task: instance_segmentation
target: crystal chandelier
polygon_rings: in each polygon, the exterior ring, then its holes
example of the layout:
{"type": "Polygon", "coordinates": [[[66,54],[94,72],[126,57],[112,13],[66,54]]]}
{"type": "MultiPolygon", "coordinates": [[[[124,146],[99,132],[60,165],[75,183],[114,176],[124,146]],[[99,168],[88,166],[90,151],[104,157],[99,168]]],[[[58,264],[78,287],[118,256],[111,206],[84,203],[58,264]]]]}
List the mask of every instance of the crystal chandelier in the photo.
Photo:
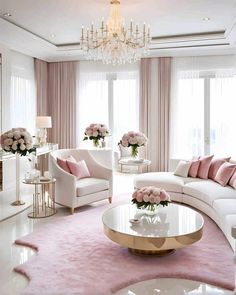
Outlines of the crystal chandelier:
{"type": "Polygon", "coordinates": [[[93,22],[90,29],[86,29],[82,28],[80,43],[81,49],[87,53],[88,60],[102,60],[103,63],[115,65],[135,62],[140,59],[143,55],[147,54],[149,49],[149,45],[151,41],[150,30],[150,26],[146,27],[144,22],[143,27],[140,31],[138,24],[134,26],[132,20],[130,21],[130,25],[128,29],[126,29],[124,20],[120,13],[120,2],[117,0],[112,0],[111,3],[110,14],[106,24],[102,18],[101,27],[95,30],[93,22]]]}

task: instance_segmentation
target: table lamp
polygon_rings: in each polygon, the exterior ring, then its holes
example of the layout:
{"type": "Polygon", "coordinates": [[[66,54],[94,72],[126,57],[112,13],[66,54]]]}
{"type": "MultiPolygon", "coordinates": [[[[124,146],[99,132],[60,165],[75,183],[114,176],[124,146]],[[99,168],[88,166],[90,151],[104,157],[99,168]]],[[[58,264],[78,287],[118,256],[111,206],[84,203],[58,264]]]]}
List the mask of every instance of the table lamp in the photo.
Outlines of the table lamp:
{"type": "Polygon", "coordinates": [[[47,128],[52,128],[52,123],[51,116],[37,116],[36,119],[36,128],[38,129],[37,136],[37,140],[40,146],[43,146],[47,144],[47,128]]]}

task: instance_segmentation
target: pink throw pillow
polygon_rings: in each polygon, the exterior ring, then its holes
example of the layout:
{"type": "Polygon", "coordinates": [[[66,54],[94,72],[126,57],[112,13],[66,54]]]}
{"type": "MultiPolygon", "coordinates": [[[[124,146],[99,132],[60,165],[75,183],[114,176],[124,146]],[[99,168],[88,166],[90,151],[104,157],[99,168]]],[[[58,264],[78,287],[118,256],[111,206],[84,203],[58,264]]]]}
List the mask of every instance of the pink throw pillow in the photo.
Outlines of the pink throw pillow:
{"type": "Polygon", "coordinates": [[[72,174],[78,178],[76,179],[87,178],[85,177],[90,177],[90,174],[87,166],[85,161],[83,160],[81,161],[75,162],[71,161],[67,161],[67,163],[72,174]]]}
{"type": "Polygon", "coordinates": [[[229,158],[225,158],[213,159],[210,166],[209,171],[208,178],[214,180],[218,170],[219,170],[220,166],[226,162],[228,162],[230,160],[230,156],[229,158]]]}
{"type": "Polygon", "coordinates": [[[66,160],[64,159],[57,158],[57,163],[59,166],[61,168],[65,171],[69,173],[71,173],[71,172],[68,165],[66,160]]]}
{"type": "Polygon", "coordinates": [[[200,162],[198,171],[197,176],[198,177],[204,179],[208,179],[208,174],[212,158],[213,158],[213,154],[212,156],[204,156],[199,158],[200,162]]]}
{"type": "Polygon", "coordinates": [[[230,179],[229,184],[229,185],[235,189],[236,189],[236,170],[230,179]]]}
{"type": "Polygon", "coordinates": [[[197,176],[198,171],[200,163],[200,160],[192,160],[191,163],[190,170],[189,168],[188,176],[191,177],[196,178],[197,176]]]}
{"type": "Polygon", "coordinates": [[[215,180],[217,182],[223,186],[226,186],[232,176],[233,175],[236,168],[236,164],[233,164],[226,162],[223,164],[222,164],[218,171],[216,175],[215,180]]]}

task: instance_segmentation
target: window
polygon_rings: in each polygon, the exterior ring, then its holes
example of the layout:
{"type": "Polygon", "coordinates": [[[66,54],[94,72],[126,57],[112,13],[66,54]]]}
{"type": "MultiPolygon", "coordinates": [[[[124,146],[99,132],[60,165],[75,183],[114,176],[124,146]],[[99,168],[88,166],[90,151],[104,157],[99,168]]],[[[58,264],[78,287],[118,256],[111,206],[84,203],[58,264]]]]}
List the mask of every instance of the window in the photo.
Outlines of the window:
{"type": "Polygon", "coordinates": [[[12,51],[11,56],[12,60],[11,73],[11,78],[10,101],[10,128],[23,127],[27,129],[31,134],[31,135],[35,135],[36,104],[36,92],[34,70],[34,60],[33,58],[14,51],[12,51]]]}
{"type": "Polygon", "coordinates": [[[236,105],[236,75],[229,74],[231,71],[225,73],[224,76],[217,76],[217,71],[211,72],[199,71],[197,77],[177,78],[177,94],[172,96],[172,108],[171,113],[172,117],[171,130],[171,158],[190,158],[194,155],[213,154],[216,156],[229,156],[236,157],[235,147],[236,143],[235,131],[236,119],[235,113],[236,105]]]}
{"type": "Polygon", "coordinates": [[[33,136],[35,133],[35,126],[36,110],[35,89],[33,84],[31,80],[24,78],[18,76],[12,75],[11,80],[11,128],[18,127],[25,127],[33,136]]]}
{"type": "Polygon", "coordinates": [[[84,145],[83,138],[85,128],[92,123],[106,123],[112,135],[107,140],[110,147],[115,148],[122,135],[129,130],[138,130],[139,125],[138,114],[139,101],[138,92],[139,80],[138,71],[134,71],[132,72],[123,72],[113,73],[109,72],[89,73],[80,73],[79,76],[78,86],[79,90],[78,98],[77,121],[77,145],[82,146],[84,145]]]}

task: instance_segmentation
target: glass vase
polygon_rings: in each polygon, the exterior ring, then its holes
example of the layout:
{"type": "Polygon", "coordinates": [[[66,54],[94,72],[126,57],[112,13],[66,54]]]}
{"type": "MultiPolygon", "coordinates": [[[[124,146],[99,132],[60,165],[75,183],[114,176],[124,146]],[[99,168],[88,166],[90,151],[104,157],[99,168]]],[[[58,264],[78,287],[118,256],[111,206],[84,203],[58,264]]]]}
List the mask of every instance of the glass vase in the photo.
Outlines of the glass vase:
{"type": "Polygon", "coordinates": [[[138,156],[138,146],[131,146],[131,155],[133,158],[137,158],[138,156]]]}
{"type": "Polygon", "coordinates": [[[139,208],[143,214],[151,216],[156,215],[158,212],[158,205],[156,204],[151,204],[146,207],[143,207],[139,208]]]}
{"type": "Polygon", "coordinates": [[[97,148],[98,148],[100,144],[100,140],[98,139],[93,139],[93,146],[97,148]]]}

